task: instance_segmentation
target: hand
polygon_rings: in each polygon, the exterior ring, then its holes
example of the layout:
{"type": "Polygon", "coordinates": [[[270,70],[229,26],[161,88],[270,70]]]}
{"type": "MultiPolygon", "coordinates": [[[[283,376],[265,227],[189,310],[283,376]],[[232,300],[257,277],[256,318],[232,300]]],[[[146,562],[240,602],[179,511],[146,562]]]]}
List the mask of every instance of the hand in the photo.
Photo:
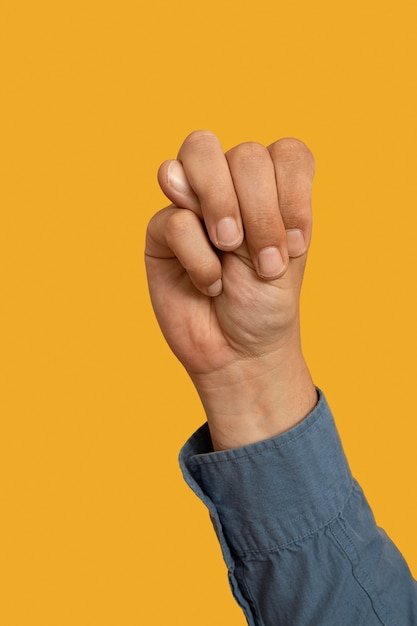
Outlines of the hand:
{"type": "Polygon", "coordinates": [[[316,403],[316,393],[301,352],[299,325],[299,297],[311,232],[311,192],[314,173],[314,159],[307,147],[296,139],[283,139],[266,148],[256,143],[244,143],[224,153],[216,136],[206,131],[197,131],[185,139],[176,160],[163,163],[159,172],[160,186],[173,204],[155,215],[148,226],[145,256],[151,297],[155,312],[165,338],[190,375],[204,404],[215,449],[239,446],[283,432],[304,417],[316,403]]]}

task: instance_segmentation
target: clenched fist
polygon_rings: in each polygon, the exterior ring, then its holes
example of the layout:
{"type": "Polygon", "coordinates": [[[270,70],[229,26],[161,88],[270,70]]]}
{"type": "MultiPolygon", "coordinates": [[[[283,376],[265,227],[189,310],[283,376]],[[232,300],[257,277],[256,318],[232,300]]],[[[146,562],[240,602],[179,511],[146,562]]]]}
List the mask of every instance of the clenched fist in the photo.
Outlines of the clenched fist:
{"type": "Polygon", "coordinates": [[[279,434],[302,420],[316,404],[316,391],[301,352],[299,321],[299,297],[312,227],[311,196],[315,160],[308,148],[297,139],[282,139],[267,147],[254,143],[243,143],[224,153],[217,137],[209,131],[196,131],[187,137],[180,149],[177,160],[165,161],[159,169],[159,185],[173,204],[155,214],[148,226],[145,255],[150,294],[157,319],[168,343],[191,377],[204,405],[215,450],[241,446],[279,434]]]}

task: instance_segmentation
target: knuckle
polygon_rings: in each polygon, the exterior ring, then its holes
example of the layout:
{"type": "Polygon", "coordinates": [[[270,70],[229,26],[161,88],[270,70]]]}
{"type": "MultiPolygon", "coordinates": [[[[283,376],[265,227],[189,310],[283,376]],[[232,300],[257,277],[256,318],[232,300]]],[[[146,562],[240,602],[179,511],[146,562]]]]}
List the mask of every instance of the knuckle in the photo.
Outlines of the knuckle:
{"type": "Polygon", "coordinates": [[[309,203],[307,205],[304,194],[295,191],[293,192],[287,192],[286,197],[280,203],[280,209],[286,220],[286,228],[291,227],[295,224],[301,225],[305,224],[309,221],[311,213],[311,207],[309,203]]]}
{"type": "Polygon", "coordinates": [[[166,207],[162,209],[161,209],[154,214],[149,221],[147,227],[147,233],[151,234],[157,229],[159,224],[164,220],[164,216],[165,216],[170,207],[166,207]]]}
{"type": "Polygon", "coordinates": [[[185,209],[180,209],[180,210],[172,212],[168,218],[166,224],[166,237],[168,242],[179,239],[182,239],[190,234],[192,230],[194,221],[193,218],[194,214],[192,212],[185,209]]]}
{"type": "Polygon", "coordinates": [[[190,133],[186,138],[183,143],[183,147],[189,146],[193,146],[197,144],[204,144],[213,142],[213,140],[217,141],[217,137],[212,131],[206,130],[195,130],[190,133]]]}
{"type": "Polygon", "coordinates": [[[276,215],[267,210],[258,210],[249,217],[250,225],[250,231],[253,233],[264,233],[269,236],[273,235],[275,237],[273,238],[284,239],[284,227],[277,219],[276,215]]]}
{"type": "Polygon", "coordinates": [[[202,204],[207,212],[207,216],[208,218],[213,210],[216,214],[220,207],[223,212],[230,212],[235,213],[236,209],[236,201],[235,194],[228,181],[216,180],[205,180],[204,192],[201,199],[202,204]]]}
{"type": "Polygon", "coordinates": [[[219,272],[217,267],[215,263],[210,260],[202,258],[193,268],[190,268],[190,275],[192,275],[194,281],[200,285],[200,286],[205,287],[213,283],[219,276],[219,272]]]}
{"type": "Polygon", "coordinates": [[[227,152],[227,157],[233,160],[238,160],[241,162],[258,162],[262,160],[269,159],[269,155],[267,149],[262,144],[255,142],[245,142],[236,146],[227,152]]]}
{"type": "Polygon", "coordinates": [[[314,157],[311,151],[303,141],[293,137],[289,137],[287,138],[283,138],[275,142],[271,147],[272,152],[277,156],[279,155],[280,159],[287,161],[307,161],[314,164],[314,157]]]}

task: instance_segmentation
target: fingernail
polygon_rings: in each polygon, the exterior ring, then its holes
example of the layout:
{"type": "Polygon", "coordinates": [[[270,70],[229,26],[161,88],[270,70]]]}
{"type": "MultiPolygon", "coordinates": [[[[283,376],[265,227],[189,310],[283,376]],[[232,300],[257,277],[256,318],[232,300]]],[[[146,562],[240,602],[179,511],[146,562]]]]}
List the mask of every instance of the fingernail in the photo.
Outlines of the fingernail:
{"type": "Polygon", "coordinates": [[[179,193],[185,194],[190,190],[189,184],[185,176],[183,169],[181,165],[178,161],[174,160],[170,162],[168,167],[167,174],[168,182],[171,187],[179,193]]]}
{"type": "Polygon", "coordinates": [[[258,265],[259,273],[262,277],[267,278],[273,278],[278,276],[283,270],[285,266],[282,257],[278,248],[270,246],[272,247],[267,247],[261,250],[258,257],[258,265]]]}
{"type": "Polygon", "coordinates": [[[223,246],[230,246],[234,245],[240,241],[241,237],[236,221],[230,217],[225,217],[218,222],[216,232],[216,244],[223,246]]]}
{"type": "Polygon", "coordinates": [[[222,280],[221,278],[217,280],[207,288],[207,294],[212,297],[216,296],[221,294],[222,288],[222,280]]]}
{"type": "Polygon", "coordinates": [[[290,257],[297,257],[302,255],[306,250],[306,245],[305,241],[304,236],[301,230],[297,229],[290,229],[286,231],[288,252],[290,257]]]}

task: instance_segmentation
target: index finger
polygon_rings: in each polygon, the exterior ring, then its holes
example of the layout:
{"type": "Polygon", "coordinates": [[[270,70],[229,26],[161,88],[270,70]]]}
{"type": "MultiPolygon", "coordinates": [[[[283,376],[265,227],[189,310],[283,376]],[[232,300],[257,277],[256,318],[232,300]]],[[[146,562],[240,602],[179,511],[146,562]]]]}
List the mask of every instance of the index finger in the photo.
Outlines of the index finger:
{"type": "Polygon", "coordinates": [[[228,251],[236,249],[241,243],[243,239],[243,228],[237,196],[228,164],[219,140],[215,134],[209,131],[195,131],[186,138],[179,151],[178,160],[182,165],[187,179],[198,198],[206,227],[212,243],[219,249],[228,251]]]}

